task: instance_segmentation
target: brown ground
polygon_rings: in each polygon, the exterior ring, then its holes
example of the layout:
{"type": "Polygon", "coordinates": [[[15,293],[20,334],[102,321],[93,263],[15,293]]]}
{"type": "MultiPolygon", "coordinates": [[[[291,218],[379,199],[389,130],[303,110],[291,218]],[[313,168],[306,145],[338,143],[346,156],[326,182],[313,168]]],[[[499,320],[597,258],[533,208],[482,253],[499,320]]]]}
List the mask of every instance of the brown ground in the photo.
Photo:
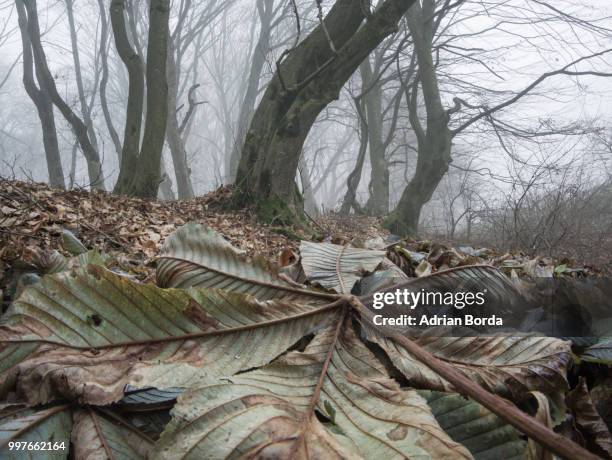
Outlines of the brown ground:
{"type": "MultiPolygon", "coordinates": [[[[285,247],[296,248],[300,239],[310,239],[301,230],[290,231],[290,238],[280,233],[282,229],[258,224],[248,210],[231,211],[223,210],[222,205],[231,197],[231,188],[223,187],[204,196],[185,201],[157,202],[82,190],[65,191],[50,188],[44,184],[13,181],[0,181],[0,287],[4,272],[13,261],[23,258],[28,248],[61,249],[61,232],[63,228],[70,230],[90,249],[96,248],[104,252],[111,253],[115,251],[128,255],[133,261],[147,263],[158,253],[165,238],[178,227],[188,222],[197,222],[205,224],[221,233],[234,245],[252,255],[260,254],[274,261],[285,247]]],[[[362,217],[356,221],[332,215],[320,219],[313,227],[329,240],[345,243],[358,239],[369,239],[382,232],[376,219],[362,217]]]]}
{"type": "MultiPolygon", "coordinates": [[[[143,279],[152,272],[154,258],[159,252],[165,238],[178,227],[188,222],[202,223],[218,231],[235,246],[246,251],[250,255],[262,255],[272,262],[277,262],[284,249],[296,250],[300,239],[313,239],[302,231],[261,225],[248,210],[228,211],[223,206],[231,197],[231,188],[223,187],[204,196],[190,200],[167,202],[148,201],[105,193],[80,190],[66,191],[51,189],[47,185],[14,181],[0,181],[0,290],[8,284],[9,272],[17,261],[27,260],[31,249],[61,249],[61,230],[67,229],[73,232],[88,249],[96,249],[111,255],[119,255],[144,270],[143,279]]],[[[434,271],[468,263],[485,263],[497,266],[508,271],[520,265],[519,273],[541,276],[542,270],[552,270],[561,265],[579,268],[566,274],[583,276],[607,271],[570,260],[528,256],[519,251],[508,252],[493,250],[475,259],[466,253],[458,254],[452,242],[441,243],[426,241],[404,241],[403,246],[412,251],[425,253],[434,271]]],[[[334,213],[318,217],[311,227],[320,234],[315,238],[338,244],[350,244],[357,247],[374,247],[365,241],[377,238],[379,248],[388,234],[382,227],[379,219],[359,216],[341,216],[334,213]]]]}

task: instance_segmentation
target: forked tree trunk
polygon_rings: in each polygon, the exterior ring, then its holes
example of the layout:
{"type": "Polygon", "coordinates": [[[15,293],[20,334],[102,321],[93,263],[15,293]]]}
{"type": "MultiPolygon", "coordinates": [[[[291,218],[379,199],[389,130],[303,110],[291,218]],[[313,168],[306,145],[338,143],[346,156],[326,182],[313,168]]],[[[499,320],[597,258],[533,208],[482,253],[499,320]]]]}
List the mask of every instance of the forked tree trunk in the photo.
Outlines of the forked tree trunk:
{"type": "Polygon", "coordinates": [[[143,64],[139,55],[131,46],[127,32],[125,13],[126,4],[125,0],[112,0],[110,7],[110,15],[116,49],[128,72],[128,95],[124,134],[119,175],[113,192],[120,194],[129,194],[132,177],[137,171],[142,123],[142,115],[145,89],[143,64]]]}
{"type": "Polygon", "coordinates": [[[290,53],[273,77],[258,107],[247,135],[236,181],[238,189],[236,204],[256,203],[262,218],[294,221],[296,215],[301,217],[302,202],[295,184],[295,179],[299,158],[306,138],[319,113],[332,101],[338,98],[341,89],[363,60],[383,39],[396,30],[398,22],[415,0],[387,0],[379,6],[363,25],[364,13],[363,3],[352,0],[337,0],[331,9],[324,22],[337,53],[333,51],[321,24],[290,53]]]}
{"type": "Polygon", "coordinates": [[[22,39],[23,57],[23,81],[25,89],[28,95],[35,104],[41,124],[43,141],[49,179],[49,184],[53,187],[65,189],[65,181],[61,162],[53,109],[53,104],[48,94],[43,86],[39,89],[36,85],[34,78],[34,66],[31,43],[27,29],[27,14],[22,0],[17,0],[16,5],[18,16],[18,21],[22,39]]]}
{"type": "Polygon", "coordinates": [[[53,76],[49,70],[45,53],[42,45],[37,10],[36,0],[21,0],[25,6],[27,17],[27,30],[32,47],[33,56],[36,64],[36,71],[38,80],[41,87],[44,87],[53,103],[62,114],[73,130],[79,142],[83,155],[86,157],[90,184],[92,188],[104,190],[104,178],[100,158],[97,151],[90,141],[87,127],[84,122],[80,119],[63,99],[57,90],[53,76]]]}
{"type": "Polygon", "coordinates": [[[169,20],[170,0],[151,0],[149,18],[149,27],[147,51],[146,79],[147,83],[147,104],[143,140],[138,161],[138,168],[135,172],[130,188],[131,195],[152,199],[156,199],[161,177],[161,159],[165,137],[168,109],[168,90],[166,70],[169,29],[169,20]]]}
{"type": "Polygon", "coordinates": [[[129,87],[125,130],[120,173],[114,192],[152,199],[156,199],[161,179],[161,160],[166,131],[168,111],[168,90],[166,70],[169,33],[169,0],[151,0],[150,5],[146,73],[146,81],[147,89],[145,126],[142,145],[139,149],[144,99],[144,78],[142,61],[139,55],[131,47],[127,33],[125,17],[126,0],[113,0],[110,9],[112,27],[118,52],[128,71],[129,87]]]}

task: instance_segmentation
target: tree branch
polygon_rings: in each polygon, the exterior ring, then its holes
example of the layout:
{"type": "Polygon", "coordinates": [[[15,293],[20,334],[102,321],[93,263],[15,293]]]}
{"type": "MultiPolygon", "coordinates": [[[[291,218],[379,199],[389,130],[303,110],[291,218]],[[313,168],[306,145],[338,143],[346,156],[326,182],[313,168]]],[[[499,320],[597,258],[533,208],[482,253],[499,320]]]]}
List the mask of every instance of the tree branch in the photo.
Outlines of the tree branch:
{"type": "Polygon", "coordinates": [[[183,133],[195,111],[195,108],[199,105],[207,103],[209,101],[195,101],[195,91],[201,84],[195,84],[190,87],[188,94],[188,109],[179,127],[179,133],[183,133]]]}
{"type": "Polygon", "coordinates": [[[451,131],[453,136],[457,135],[477,121],[509,106],[516,102],[544,81],[550,77],[558,75],[571,75],[575,76],[586,75],[590,75],[608,77],[612,77],[612,73],[608,73],[593,71],[577,71],[567,70],[571,67],[585,60],[600,56],[612,52],[612,49],[607,49],[600,52],[585,56],[579,58],[559,69],[554,71],[544,73],[521,91],[511,98],[491,108],[486,109],[457,128],[451,131]]]}

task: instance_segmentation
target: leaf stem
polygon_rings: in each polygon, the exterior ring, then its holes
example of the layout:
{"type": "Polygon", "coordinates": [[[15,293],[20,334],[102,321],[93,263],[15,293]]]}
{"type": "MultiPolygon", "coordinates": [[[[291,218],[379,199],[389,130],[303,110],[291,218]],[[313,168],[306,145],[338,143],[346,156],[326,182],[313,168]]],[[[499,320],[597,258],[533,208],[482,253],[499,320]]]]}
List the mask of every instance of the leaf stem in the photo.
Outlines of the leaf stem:
{"type": "MultiPolygon", "coordinates": [[[[598,457],[571,440],[553,431],[534,418],[523,412],[506,399],[489,392],[450,365],[441,360],[408,338],[396,332],[385,331],[385,335],[407,350],[414,357],[453,385],[459,394],[468,396],[488,409],[502,419],[558,456],[571,460],[597,460],[598,457]]],[[[368,320],[372,313],[356,297],[351,296],[348,301],[354,309],[358,311],[363,320],[368,321],[368,325],[379,331],[381,330],[368,320]]]]}

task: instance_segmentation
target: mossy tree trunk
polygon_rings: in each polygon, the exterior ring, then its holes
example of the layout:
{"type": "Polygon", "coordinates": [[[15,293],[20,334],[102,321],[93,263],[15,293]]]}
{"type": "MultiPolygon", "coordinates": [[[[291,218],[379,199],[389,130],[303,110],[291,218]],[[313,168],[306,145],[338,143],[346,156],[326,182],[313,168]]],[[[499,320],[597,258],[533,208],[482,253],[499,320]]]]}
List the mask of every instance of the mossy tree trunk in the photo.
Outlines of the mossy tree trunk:
{"type": "Polygon", "coordinates": [[[266,90],[253,118],[246,139],[236,178],[237,191],[236,205],[255,204],[259,207],[265,206],[269,214],[279,215],[285,213],[296,216],[302,216],[302,201],[297,190],[295,179],[300,155],[306,138],[319,113],[332,101],[338,98],[340,90],[364,59],[389,35],[397,30],[398,22],[415,0],[385,0],[365,21],[363,2],[351,0],[337,0],[324,20],[334,50],[327,38],[324,28],[320,25],[294,49],[280,65],[266,90]]]}

